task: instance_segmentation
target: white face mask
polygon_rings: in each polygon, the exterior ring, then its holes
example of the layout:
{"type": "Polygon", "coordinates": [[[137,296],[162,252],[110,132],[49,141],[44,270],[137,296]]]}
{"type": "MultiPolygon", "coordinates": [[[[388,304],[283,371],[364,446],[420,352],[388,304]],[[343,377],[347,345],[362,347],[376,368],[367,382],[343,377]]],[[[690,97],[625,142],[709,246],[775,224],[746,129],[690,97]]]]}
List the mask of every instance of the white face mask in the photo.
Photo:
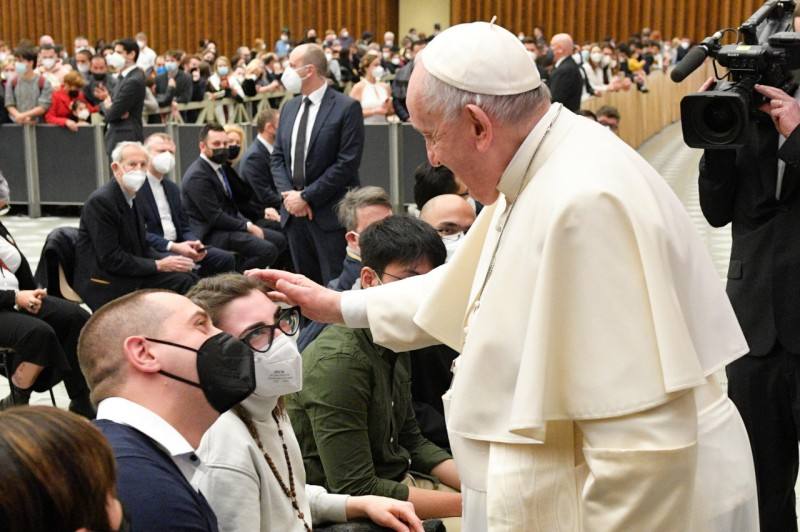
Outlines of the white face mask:
{"type": "Polygon", "coordinates": [[[146,46],[146,42],[141,40],[137,40],[139,41],[136,41],[138,46],[140,49],[144,49],[146,46]]]}
{"type": "Polygon", "coordinates": [[[604,57],[603,54],[599,52],[596,52],[591,54],[591,59],[594,63],[599,64],[601,63],[604,57]]]}
{"type": "Polygon", "coordinates": [[[6,52],[0,52],[0,62],[4,62],[7,59],[8,55],[6,52]]]}
{"type": "Polygon", "coordinates": [[[376,80],[380,80],[383,76],[384,74],[384,70],[382,66],[375,66],[371,71],[372,75],[376,80]]]}
{"type": "Polygon", "coordinates": [[[82,74],[84,74],[88,73],[90,69],[90,65],[85,63],[82,63],[77,65],[77,67],[78,71],[82,74]]]}
{"type": "Polygon", "coordinates": [[[77,114],[78,119],[81,120],[86,120],[90,117],[90,113],[88,109],[81,109],[77,114]]]}
{"type": "Polygon", "coordinates": [[[302,378],[303,374],[302,361],[295,339],[287,335],[282,335],[275,338],[269,350],[265,353],[254,352],[256,383],[254,394],[263,398],[275,398],[300,391],[302,387],[302,378]]]}
{"type": "Polygon", "coordinates": [[[612,60],[610,56],[604,55],[603,55],[601,59],[601,65],[604,67],[608,66],[611,64],[612,60]]]}
{"type": "Polygon", "coordinates": [[[120,70],[124,67],[126,62],[124,57],[120,53],[114,52],[107,57],[107,63],[112,69],[120,70]]]}
{"type": "Polygon", "coordinates": [[[152,163],[153,169],[163,175],[169,173],[174,168],[175,160],[174,156],[171,152],[167,151],[156,155],[152,159],[152,163]]]}
{"type": "Polygon", "coordinates": [[[281,82],[289,93],[298,94],[302,88],[302,79],[294,68],[290,66],[287,66],[282,75],[281,82]]]}
{"type": "Polygon", "coordinates": [[[330,62],[333,58],[333,54],[330,52],[325,52],[325,56],[327,61],[330,62]]]}
{"type": "Polygon", "coordinates": [[[48,70],[52,69],[54,67],[56,60],[53,58],[43,58],[41,62],[43,67],[48,70]]]}
{"type": "Polygon", "coordinates": [[[446,235],[441,237],[443,243],[444,243],[447,253],[446,262],[449,262],[455,253],[458,248],[464,240],[464,232],[460,232],[452,235],[446,235]]]}
{"type": "Polygon", "coordinates": [[[146,173],[142,170],[134,170],[127,172],[123,175],[122,180],[125,187],[135,192],[139,190],[144,183],[146,179],[146,173]]]}

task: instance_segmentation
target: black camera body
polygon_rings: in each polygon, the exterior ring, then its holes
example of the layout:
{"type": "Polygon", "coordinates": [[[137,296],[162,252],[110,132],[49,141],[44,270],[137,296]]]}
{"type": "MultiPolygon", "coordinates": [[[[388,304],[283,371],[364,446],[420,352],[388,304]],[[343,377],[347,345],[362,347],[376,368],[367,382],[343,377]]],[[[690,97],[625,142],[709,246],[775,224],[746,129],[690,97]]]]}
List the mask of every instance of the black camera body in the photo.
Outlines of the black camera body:
{"type": "Polygon", "coordinates": [[[720,82],[714,90],[685,96],[681,102],[681,115],[684,140],[689,147],[704,149],[729,149],[741,147],[745,144],[751,120],[759,112],[758,107],[765,102],[763,97],[753,89],[756,84],[773,86],[793,96],[797,88],[792,71],[800,68],[800,33],[793,32],[795,1],[769,0],[737,30],[745,42],[723,46],[719,43],[724,32],[718,32],[693,49],[673,71],[672,80],[679,81],[702,64],[707,56],[711,56],[720,65],[728,69],[728,81],[720,82]]]}

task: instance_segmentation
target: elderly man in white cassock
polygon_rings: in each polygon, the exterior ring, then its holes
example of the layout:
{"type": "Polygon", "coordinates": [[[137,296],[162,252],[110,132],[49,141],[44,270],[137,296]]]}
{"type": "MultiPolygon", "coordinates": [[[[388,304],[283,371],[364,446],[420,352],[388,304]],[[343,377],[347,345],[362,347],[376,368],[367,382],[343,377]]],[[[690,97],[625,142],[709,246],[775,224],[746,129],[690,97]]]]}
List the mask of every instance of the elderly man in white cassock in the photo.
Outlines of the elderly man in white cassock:
{"type": "Polygon", "coordinates": [[[451,389],[444,395],[451,444],[462,481],[465,531],[643,531],[752,531],[758,529],[755,482],[748,438],[737,411],[718,386],[712,374],[749,350],[713,265],[685,210],[661,177],[636,153],[606,129],[552,103],[529,55],[515,35],[490,22],[457,25],[439,34],[417,60],[406,98],[413,126],[424,135],[431,164],[448,166],[469,188],[471,195],[486,205],[451,261],[430,273],[366,291],[331,292],[298,275],[273,270],[250,272],[273,284],[276,296],[301,306],[309,318],[371,329],[374,341],[398,352],[442,342],[460,352],[451,389]]]}

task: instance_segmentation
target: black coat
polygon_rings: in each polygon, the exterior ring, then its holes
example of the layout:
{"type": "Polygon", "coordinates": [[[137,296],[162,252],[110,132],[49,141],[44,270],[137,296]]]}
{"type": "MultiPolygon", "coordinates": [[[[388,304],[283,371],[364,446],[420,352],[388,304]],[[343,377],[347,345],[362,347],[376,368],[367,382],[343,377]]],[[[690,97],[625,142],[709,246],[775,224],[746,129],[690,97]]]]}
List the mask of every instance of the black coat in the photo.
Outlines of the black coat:
{"type": "MultiPolygon", "coordinates": [[[[168,241],[164,236],[164,232],[154,196],[148,179],[138,192],[134,201],[145,222],[146,230],[146,239],[149,245],[158,252],[167,252],[168,241]]],[[[191,231],[188,217],[182,206],[180,189],[177,184],[164,177],[162,183],[170,209],[172,221],[177,233],[176,242],[199,240],[191,231]]]]}
{"type": "MultiPolygon", "coordinates": [[[[342,228],[333,209],[349,189],[360,186],[358,173],[364,145],[364,127],[362,109],[359,102],[328,87],[324,94],[313,127],[305,158],[305,187],[301,196],[313,209],[313,222],[326,232],[342,228]]],[[[271,162],[272,173],[278,192],[293,191],[291,140],[293,127],[302,102],[302,97],[297,96],[284,105],[271,162]]],[[[282,208],[281,223],[285,225],[289,217],[288,212],[282,208]]]]}
{"type": "MultiPolygon", "coordinates": [[[[0,237],[8,241],[19,251],[21,258],[21,263],[15,274],[20,290],[33,290],[37,288],[29,264],[6,227],[0,221],[0,237]]],[[[16,292],[13,290],[0,290],[0,310],[9,310],[13,308],[16,302],[16,292]]]]}
{"type": "Polygon", "coordinates": [[[46,239],[34,277],[37,284],[41,287],[48,289],[48,294],[52,296],[63,297],[60,291],[59,266],[63,269],[66,281],[72,286],[74,279],[76,256],[76,248],[79,232],[77,228],[71,227],[59,227],[50,232],[46,239]]]}
{"type": "Polygon", "coordinates": [[[192,91],[193,87],[192,80],[189,75],[179,68],[173,76],[168,73],[161,74],[155,77],[156,98],[160,107],[165,107],[171,105],[173,100],[181,104],[190,102],[192,97],[192,91]],[[169,87],[168,82],[171,76],[175,78],[176,87],[169,87]]]}
{"type": "Polygon", "coordinates": [[[141,285],[141,278],[158,273],[155,261],[156,254],[146,241],[144,221],[135,204],[133,208],[128,205],[124,194],[116,180],[112,179],[91,194],[82,209],[79,229],[75,278],[75,289],[93,310],[105,302],[138,289],[141,285]]]}
{"type": "Polygon", "coordinates": [[[699,181],[700,204],[704,215],[712,226],[719,227],[732,223],[732,248],[728,273],[727,292],[753,355],[766,355],[777,341],[791,353],[800,353],[800,299],[797,294],[800,287],[800,177],[800,128],[796,129],[778,151],[778,135],[771,121],[764,119],[753,124],[747,146],[737,150],[708,150],[701,161],[699,181]],[[776,199],[778,157],[786,162],[780,199],[776,199]]]}
{"type": "Polygon", "coordinates": [[[280,210],[282,203],[282,198],[276,187],[272,174],[270,163],[270,153],[261,141],[255,139],[242,157],[238,165],[239,174],[244,181],[248,183],[253,190],[257,202],[261,207],[262,213],[265,208],[270,207],[280,210]]]}
{"type": "Polygon", "coordinates": [[[551,94],[552,101],[561,103],[569,110],[576,113],[580,110],[580,106],[583,87],[583,78],[578,64],[570,56],[565,58],[551,74],[548,82],[551,94]]]}
{"type": "Polygon", "coordinates": [[[200,156],[190,166],[184,175],[181,183],[183,206],[189,218],[189,223],[193,233],[198,236],[201,241],[205,241],[209,233],[213,231],[247,231],[247,219],[240,212],[233,198],[229,197],[217,174],[209,163],[200,156]]]}
{"type": "Polygon", "coordinates": [[[144,141],[142,116],[146,89],[144,74],[140,68],[135,68],[123,78],[119,79],[113,90],[111,107],[104,111],[107,128],[105,137],[107,153],[111,153],[116,144],[123,141],[144,141]]]}

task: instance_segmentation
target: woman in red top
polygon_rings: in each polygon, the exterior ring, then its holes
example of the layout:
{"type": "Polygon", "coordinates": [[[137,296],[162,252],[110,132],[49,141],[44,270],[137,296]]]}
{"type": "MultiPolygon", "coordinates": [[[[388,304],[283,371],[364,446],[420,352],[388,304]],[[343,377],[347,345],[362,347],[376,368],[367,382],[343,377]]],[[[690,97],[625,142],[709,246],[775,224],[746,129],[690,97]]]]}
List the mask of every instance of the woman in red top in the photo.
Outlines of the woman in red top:
{"type": "Polygon", "coordinates": [[[77,100],[85,103],[90,113],[97,112],[97,107],[89,104],[84,95],[82,89],[86,82],[78,71],[70,71],[64,77],[62,87],[57,91],[53,92],[51,105],[45,115],[45,122],[67,128],[74,132],[78,130],[79,123],[88,124],[88,116],[76,116],[73,112],[73,102],[77,100]]]}

